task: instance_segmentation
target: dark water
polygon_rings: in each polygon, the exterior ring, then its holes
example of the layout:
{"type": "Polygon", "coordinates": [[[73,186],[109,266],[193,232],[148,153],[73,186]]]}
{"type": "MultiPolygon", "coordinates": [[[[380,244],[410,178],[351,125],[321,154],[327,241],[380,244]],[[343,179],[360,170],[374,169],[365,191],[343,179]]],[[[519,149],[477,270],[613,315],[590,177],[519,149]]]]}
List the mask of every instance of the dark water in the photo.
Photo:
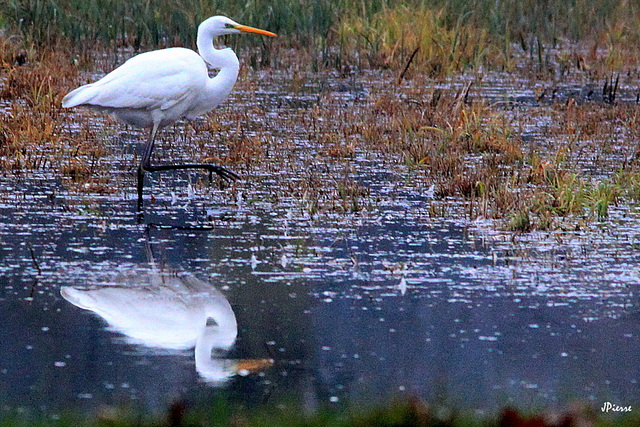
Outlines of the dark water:
{"type": "Polygon", "coordinates": [[[487,223],[458,221],[429,215],[429,190],[410,187],[392,175],[367,181],[377,202],[365,212],[327,214],[315,217],[292,199],[269,200],[269,183],[256,184],[250,197],[211,188],[185,193],[185,175],[176,175],[174,191],[184,191],[177,196],[161,190],[153,202],[149,199],[141,222],[133,212],[135,200],[116,195],[88,199],[65,191],[52,176],[3,180],[0,223],[0,414],[22,412],[52,416],[72,407],[91,412],[104,405],[133,405],[149,412],[163,412],[172,401],[207,402],[219,397],[251,405],[294,398],[310,411],[322,406],[384,402],[412,395],[461,409],[491,413],[509,404],[524,408],[561,407],[577,399],[597,407],[606,401],[630,406],[639,400],[640,310],[636,289],[639,277],[634,212],[613,213],[610,222],[588,232],[515,236],[498,233],[487,223]],[[238,325],[225,333],[236,341],[208,349],[215,367],[206,375],[193,350],[197,340],[225,329],[216,314],[204,313],[206,304],[224,305],[227,300],[238,325]],[[95,312],[77,307],[61,296],[61,288],[82,291],[118,290],[119,303],[94,295],[95,312]],[[233,368],[237,361],[254,362],[253,369],[233,368]]]}

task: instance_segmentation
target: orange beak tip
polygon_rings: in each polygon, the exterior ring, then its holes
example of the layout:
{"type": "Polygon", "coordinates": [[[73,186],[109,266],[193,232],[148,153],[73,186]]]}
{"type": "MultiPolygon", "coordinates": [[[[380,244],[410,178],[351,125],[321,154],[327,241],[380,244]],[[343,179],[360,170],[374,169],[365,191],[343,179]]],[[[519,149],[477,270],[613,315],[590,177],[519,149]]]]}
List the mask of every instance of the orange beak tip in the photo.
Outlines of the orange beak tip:
{"type": "Polygon", "coordinates": [[[235,27],[237,28],[235,29],[245,32],[247,32],[259,34],[273,37],[277,37],[278,36],[274,33],[256,28],[248,26],[243,25],[239,25],[235,27]]]}

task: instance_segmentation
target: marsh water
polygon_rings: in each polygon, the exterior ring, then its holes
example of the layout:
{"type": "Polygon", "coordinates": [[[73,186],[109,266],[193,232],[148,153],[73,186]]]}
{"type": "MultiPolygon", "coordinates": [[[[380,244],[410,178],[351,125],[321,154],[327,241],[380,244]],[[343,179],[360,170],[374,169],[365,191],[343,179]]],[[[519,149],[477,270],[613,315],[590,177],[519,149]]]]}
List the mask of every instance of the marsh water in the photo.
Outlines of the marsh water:
{"type": "MultiPolygon", "coordinates": [[[[640,400],[638,354],[640,350],[640,311],[638,307],[640,216],[632,206],[613,207],[607,219],[582,230],[523,233],[505,232],[491,221],[451,215],[432,215],[431,203],[435,197],[429,183],[412,180],[402,168],[387,166],[371,153],[358,153],[351,162],[351,174],[368,192],[358,210],[315,213],[303,202],[278,189],[272,172],[257,173],[241,190],[191,185],[198,173],[175,173],[150,178],[143,217],[136,215],[132,173],[121,172],[124,189],[104,196],[68,189],[57,176],[44,172],[0,177],[0,409],[3,414],[26,413],[56,417],[73,407],[92,412],[108,406],[132,406],[153,413],[164,412],[172,402],[205,403],[223,399],[247,405],[296,401],[309,411],[328,406],[373,404],[415,397],[450,408],[491,414],[508,405],[523,408],[562,408],[577,400],[599,408],[605,401],[627,406],[640,400]]],[[[453,213],[464,202],[452,198],[448,203],[453,213]]],[[[116,163],[131,154],[125,150],[112,160],[116,163]]],[[[292,108],[281,101],[278,108],[292,108]]]]}

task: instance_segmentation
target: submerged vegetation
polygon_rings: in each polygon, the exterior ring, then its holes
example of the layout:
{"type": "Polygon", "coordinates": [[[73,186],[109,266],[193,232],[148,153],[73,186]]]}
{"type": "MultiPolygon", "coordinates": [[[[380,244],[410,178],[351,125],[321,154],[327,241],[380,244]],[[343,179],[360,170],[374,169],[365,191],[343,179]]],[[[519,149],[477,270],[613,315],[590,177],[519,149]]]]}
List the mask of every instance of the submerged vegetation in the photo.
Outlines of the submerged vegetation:
{"type": "MultiPolygon", "coordinates": [[[[520,231],[575,226],[607,218],[611,205],[640,198],[640,172],[638,163],[637,64],[640,59],[640,7],[633,2],[617,1],[504,2],[447,0],[390,2],[385,0],[302,2],[161,1],[153,2],[17,0],[0,4],[0,108],[0,164],[5,173],[21,174],[25,170],[48,170],[59,174],[66,184],[85,192],[116,192],[106,158],[112,149],[101,142],[111,126],[99,127],[60,109],[60,99],[70,89],[91,79],[87,72],[106,72],[137,51],[176,45],[194,47],[197,24],[205,17],[219,13],[282,35],[276,40],[224,39],[238,49],[248,71],[267,69],[275,76],[240,80],[240,90],[253,91],[256,84],[283,83],[293,96],[304,97],[307,104],[280,110],[276,119],[259,106],[246,110],[221,109],[216,116],[175,138],[191,138],[195,156],[249,171],[287,165],[292,176],[300,176],[300,164],[284,158],[307,144],[340,174],[323,178],[310,172],[293,191],[312,215],[327,210],[356,213],[370,206],[368,191],[351,175],[349,163],[361,153],[380,153],[384,162],[403,164],[411,179],[434,190],[433,214],[445,211],[437,207],[440,201],[459,197],[469,218],[499,218],[505,228],[520,231]],[[483,91],[500,72],[511,86],[531,87],[531,97],[522,103],[512,101],[508,92],[499,103],[483,91]],[[563,93],[563,85],[581,85],[577,94],[563,93]],[[344,108],[343,91],[355,95],[344,108]],[[344,89],[331,89],[330,79],[340,82],[344,89]]],[[[121,167],[131,168],[136,162],[128,160],[121,167]]]]}

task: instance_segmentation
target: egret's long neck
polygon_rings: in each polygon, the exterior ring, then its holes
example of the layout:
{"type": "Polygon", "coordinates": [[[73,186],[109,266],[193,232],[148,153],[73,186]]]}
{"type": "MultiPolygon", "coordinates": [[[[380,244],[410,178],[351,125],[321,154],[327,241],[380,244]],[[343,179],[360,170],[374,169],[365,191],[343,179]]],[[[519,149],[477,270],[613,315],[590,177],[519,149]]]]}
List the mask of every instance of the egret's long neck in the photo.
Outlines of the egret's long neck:
{"type": "Polygon", "coordinates": [[[211,108],[217,105],[229,95],[237,79],[239,68],[239,60],[231,48],[217,49],[213,46],[213,34],[208,29],[200,27],[198,33],[197,45],[200,56],[213,68],[219,70],[217,75],[209,80],[207,86],[207,92],[213,104],[211,108]]]}

